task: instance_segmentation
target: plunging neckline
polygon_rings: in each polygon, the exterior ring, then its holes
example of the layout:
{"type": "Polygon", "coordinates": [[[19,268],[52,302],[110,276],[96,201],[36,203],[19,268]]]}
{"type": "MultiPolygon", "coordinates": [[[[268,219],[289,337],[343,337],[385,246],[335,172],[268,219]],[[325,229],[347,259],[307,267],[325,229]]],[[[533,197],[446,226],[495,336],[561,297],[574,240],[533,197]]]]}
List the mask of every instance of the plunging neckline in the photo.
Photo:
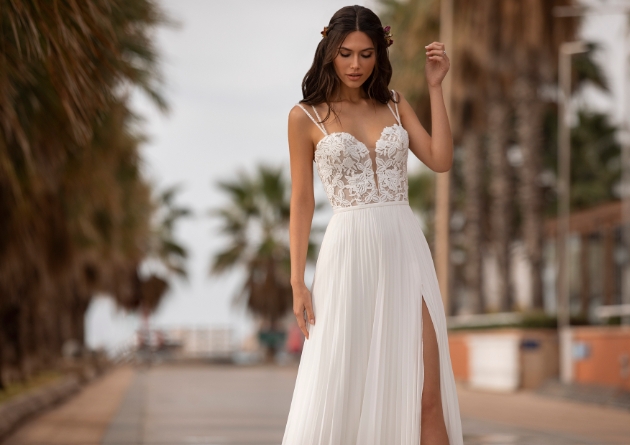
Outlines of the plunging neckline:
{"type": "Polygon", "coordinates": [[[375,144],[374,151],[374,159],[372,159],[371,152],[370,148],[363,142],[357,139],[355,136],[348,132],[340,131],[328,133],[319,140],[316,145],[315,156],[319,149],[319,145],[327,138],[334,135],[340,135],[344,134],[348,136],[355,141],[358,145],[363,147],[366,151],[367,155],[370,160],[371,165],[375,183],[378,189],[378,179],[376,161],[377,155],[376,150],[379,143],[383,138],[383,136],[388,129],[394,129],[399,126],[401,129],[406,131],[403,126],[397,123],[395,123],[389,126],[385,126],[375,144]]]}

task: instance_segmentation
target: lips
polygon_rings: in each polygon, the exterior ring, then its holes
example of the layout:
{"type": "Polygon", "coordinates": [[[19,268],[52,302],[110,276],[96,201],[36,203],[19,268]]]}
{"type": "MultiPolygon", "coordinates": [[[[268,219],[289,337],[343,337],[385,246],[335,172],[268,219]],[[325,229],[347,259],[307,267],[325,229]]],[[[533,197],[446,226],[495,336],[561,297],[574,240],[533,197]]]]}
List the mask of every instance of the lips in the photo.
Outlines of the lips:
{"type": "Polygon", "coordinates": [[[347,74],[347,76],[350,80],[355,81],[359,80],[362,76],[362,74],[347,74]]]}

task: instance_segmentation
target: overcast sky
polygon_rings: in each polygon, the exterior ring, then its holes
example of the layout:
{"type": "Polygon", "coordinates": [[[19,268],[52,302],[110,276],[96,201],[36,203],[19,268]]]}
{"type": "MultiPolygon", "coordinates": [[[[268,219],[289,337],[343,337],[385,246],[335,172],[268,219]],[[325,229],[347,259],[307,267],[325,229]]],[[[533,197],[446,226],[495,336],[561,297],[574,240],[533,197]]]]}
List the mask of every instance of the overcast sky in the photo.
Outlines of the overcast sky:
{"type": "MultiPolygon", "coordinates": [[[[160,188],[180,183],[183,188],[179,201],[194,211],[195,217],[181,223],[176,234],[189,250],[189,282],[176,282],[152,321],[158,326],[232,326],[241,337],[251,327],[242,312],[234,310],[230,303],[239,286],[239,273],[221,278],[207,276],[211,255],[226,242],[216,236],[216,224],[207,215],[208,210],[226,202],[214,185],[218,179],[229,179],[240,169],[250,169],[260,162],[288,167],[286,125],[288,112],[301,97],[301,81],[312,61],[315,48],[321,38],[320,32],[335,11],[348,3],[336,0],[303,1],[299,0],[161,0],[162,8],[180,25],[161,29],[155,35],[155,44],[162,54],[162,67],[166,85],[165,95],[172,108],[167,115],[160,115],[143,96],[134,97],[134,107],[145,119],[143,129],[150,139],[143,150],[146,174],[160,188]]],[[[621,42],[623,19],[615,16],[597,16],[587,20],[583,29],[585,39],[600,41],[604,48],[599,57],[605,67],[615,94],[609,98],[591,91],[581,101],[593,107],[610,111],[617,121],[622,117],[622,46],[613,42],[621,42]]],[[[132,332],[137,322],[135,318],[116,313],[111,303],[100,298],[88,313],[88,341],[93,345],[118,342],[132,332]]],[[[417,168],[420,162],[413,158],[409,169],[417,168]]],[[[373,8],[376,1],[356,2],[373,8]]],[[[321,217],[325,220],[332,214],[328,209],[321,217]]],[[[320,199],[324,197],[318,187],[320,199]]]]}

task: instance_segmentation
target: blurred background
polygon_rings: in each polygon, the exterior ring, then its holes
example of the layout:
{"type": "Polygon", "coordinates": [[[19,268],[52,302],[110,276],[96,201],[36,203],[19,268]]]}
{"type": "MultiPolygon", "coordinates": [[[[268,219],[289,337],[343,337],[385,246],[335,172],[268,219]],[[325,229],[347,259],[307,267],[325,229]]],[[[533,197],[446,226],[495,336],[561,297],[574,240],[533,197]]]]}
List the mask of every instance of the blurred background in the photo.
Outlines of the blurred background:
{"type": "MultiPolygon", "coordinates": [[[[301,80],[310,66],[321,29],[345,2],[266,0],[124,0],[46,1],[0,0],[0,444],[280,444],[304,339],[291,312],[288,231],[290,182],[286,124],[289,110],[301,99],[301,80]]],[[[455,142],[454,168],[438,176],[410,154],[409,198],[432,248],[448,318],[450,351],[458,386],[466,444],[630,444],[630,43],[630,2],[619,0],[373,0],[358,3],[372,8],[391,29],[395,42],[389,51],[395,74],[390,87],[402,92],[430,132],[430,104],[424,76],[424,46],[433,41],[444,41],[452,64],[443,86],[455,142]]],[[[319,243],[332,213],[316,174],[316,210],[305,282],[311,283],[319,243]]]]}

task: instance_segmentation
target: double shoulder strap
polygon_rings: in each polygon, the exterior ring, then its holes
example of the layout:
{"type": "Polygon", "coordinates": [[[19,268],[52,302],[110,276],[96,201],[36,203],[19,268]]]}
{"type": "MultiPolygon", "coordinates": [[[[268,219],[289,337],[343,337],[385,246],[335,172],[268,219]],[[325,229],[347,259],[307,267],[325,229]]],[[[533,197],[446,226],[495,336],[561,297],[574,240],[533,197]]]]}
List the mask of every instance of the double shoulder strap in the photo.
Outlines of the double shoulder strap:
{"type": "MultiPolygon", "coordinates": [[[[299,102],[297,105],[302,109],[318,128],[322,131],[324,135],[328,135],[328,134],[316,109],[312,104],[311,106],[317,119],[317,121],[299,102]]],[[[390,110],[396,119],[399,125],[402,125],[401,122],[397,102],[397,95],[395,91],[391,89],[392,96],[394,100],[395,110],[394,112],[388,101],[387,105],[390,110]]]]}
{"type": "Polygon", "coordinates": [[[298,103],[297,105],[304,111],[313,122],[324,134],[324,135],[328,135],[328,134],[316,109],[312,104],[311,106],[314,112],[317,117],[316,121],[311,114],[301,105],[303,104],[298,103]]]}

